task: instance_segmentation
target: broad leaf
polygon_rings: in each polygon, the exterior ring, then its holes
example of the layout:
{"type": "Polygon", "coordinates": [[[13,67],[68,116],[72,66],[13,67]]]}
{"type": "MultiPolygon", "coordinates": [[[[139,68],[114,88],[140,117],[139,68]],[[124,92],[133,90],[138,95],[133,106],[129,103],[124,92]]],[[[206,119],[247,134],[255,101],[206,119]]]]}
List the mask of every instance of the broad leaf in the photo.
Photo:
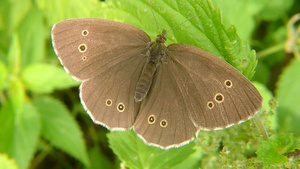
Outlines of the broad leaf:
{"type": "Polygon", "coordinates": [[[171,168],[175,166],[180,163],[191,155],[196,150],[193,149],[194,143],[192,142],[189,144],[179,148],[174,148],[166,150],[161,149],[156,147],[146,145],[131,129],[127,131],[118,131],[110,133],[108,135],[110,146],[113,150],[115,154],[117,154],[120,159],[125,162],[128,167],[137,169],[144,168],[158,169],[163,168],[171,168]]]}
{"type": "Polygon", "coordinates": [[[55,146],[61,149],[80,161],[84,164],[88,166],[89,162],[85,144],[82,132],[74,118],[70,115],[69,111],[66,109],[62,103],[55,99],[50,97],[41,97],[33,100],[33,102],[41,116],[42,126],[42,136],[55,146]]]}
{"type": "Polygon", "coordinates": [[[79,85],[79,82],[77,82],[71,78],[71,76],[66,73],[61,67],[57,67],[52,65],[44,64],[36,64],[28,66],[22,71],[22,78],[27,87],[32,91],[39,93],[49,93],[56,89],[63,89],[79,85]]]}
{"type": "Polygon", "coordinates": [[[39,115],[34,107],[29,103],[24,103],[22,109],[15,109],[11,101],[9,101],[1,108],[0,115],[0,151],[8,154],[10,158],[14,159],[18,165],[20,169],[24,169],[28,167],[31,159],[33,158],[35,151],[40,132],[40,119],[39,115]]]}

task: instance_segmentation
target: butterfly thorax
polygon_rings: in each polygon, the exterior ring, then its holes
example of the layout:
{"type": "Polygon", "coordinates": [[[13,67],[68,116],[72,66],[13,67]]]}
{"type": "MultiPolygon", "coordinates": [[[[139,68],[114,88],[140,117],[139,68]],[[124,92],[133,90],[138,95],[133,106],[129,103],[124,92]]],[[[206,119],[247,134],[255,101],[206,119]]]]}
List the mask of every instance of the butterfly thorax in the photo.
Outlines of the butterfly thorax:
{"type": "Polygon", "coordinates": [[[149,48],[147,61],[142,71],[137,83],[135,91],[135,101],[138,102],[142,101],[146,96],[151,87],[154,76],[155,73],[157,68],[160,64],[162,60],[165,55],[165,51],[166,47],[165,45],[166,37],[165,39],[166,32],[167,31],[163,30],[162,34],[158,35],[155,40],[150,43],[150,48],[149,48]]]}

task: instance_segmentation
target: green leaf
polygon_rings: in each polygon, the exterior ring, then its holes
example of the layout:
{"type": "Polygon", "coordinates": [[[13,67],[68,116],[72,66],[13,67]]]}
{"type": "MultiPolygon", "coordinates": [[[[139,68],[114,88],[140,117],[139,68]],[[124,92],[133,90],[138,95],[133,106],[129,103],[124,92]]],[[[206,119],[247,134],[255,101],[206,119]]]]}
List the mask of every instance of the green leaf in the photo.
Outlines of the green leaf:
{"type": "Polygon", "coordinates": [[[13,32],[9,32],[15,30],[22,20],[26,15],[32,6],[32,1],[30,0],[22,0],[21,2],[17,0],[10,0],[10,5],[8,21],[9,21],[8,26],[7,24],[8,30],[10,30],[7,32],[11,33],[13,32]]]}
{"type": "Polygon", "coordinates": [[[199,146],[195,146],[194,148],[196,151],[190,155],[190,156],[185,159],[184,160],[183,162],[171,168],[174,169],[192,169],[199,168],[199,165],[200,161],[204,155],[204,152],[203,152],[201,147],[199,146]]]}
{"type": "Polygon", "coordinates": [[[105,154],[101,154],[101,152],[99,148],[95,147],[94,147],[90,149],[89,150],[89,155],[90,163],[91,163],[89,167],[86,167],[86,169],[99,169],[101,168],[106,169],[113,168],[112,164],[109,161],[106,156],[103,155],[105,154]]]}
{"type": "Polygon", "coordinates": [[[219,8],[214,8],[209,0],[202,0],[198,1],[194,0],[190,0],[188,4],[186,0],[176,0],[152,1],[150,2],[154,12],[153,17],[147,0],[138,1],[122,0],[111,0],[101,6],[97,11],[92,14],[93,17],[97,17],[107,19],[119,21],[133,25],[143,30],[149,34],[152,39],[154,39],[158,33],[161,33],[162,29],[169,30],[180,23],[181,25],[175,28],[167,34],[167,44],[174,43],[183,43],[195,46],[205,50],[225,60],[235,67],[247,77],[250,78],[253,76],[255,67],[257,62],[255,52],[250,50],[248,43],[241,40],[237,34],[234,25],[227,28],[223,25],[221,13],[219,8]],[[155,23],[154,16],[155,16],[160,28],[158,31],[155,23]],[[200,16],[189,20],[187,19],[197,15],[200,16]],[[134,8],[138,10],[131,10],[134,8]]]}
{"type": "Polygon", "coordinates": [[[0,115],[0,151],[7,153],[9,157],[14,158],[20,169],[28,168],[30,161],[33,157],[36,147],[39,136],[40,130],[40,120],[39,115],[36,111],[34,107],[29,103],[24,103],[22,109],[16,110],[13,105],[11,101],[9,101],[1,108],[0,115]]]}
{"type": "Polygon", "coordinates": [[[287,157],[282,154],[289,153],[295,151],[295,149],[300,149],[299,144],[296,139],[291,132],[287,134],[283,134],[273,135],[267,141],[263,141],[261,145],[260,143],[258,150],[256,152],[258,156],[257,159],[263,163],[265,167],[266,166],[273,164],[283,164],[287,161],[287,157]]]}
{"type": "Polygon", "coordinates": [[[253,84],[257,89],[262,96],[263,98],[263,103],[262,110],[267,111],[270,109],[269,102],[273,97],[272,92],[265,86],[258,82],[253,82],[253,84]]]}
{"type": "Polygon", "coordinates": [[[7,69],[3,62],[1,60],[0,62],[0,91],[3,89],[6,84],[8,77],[7,78],[8,74],[7,69]]]}
{"type": "Polygon", "coordinates": [[[99,4],[98,0],[84,0],[86,1],[78,0],[50,0],[52,1],[46,0],[38,0],[40,1],[36,1],[36,3],[40,10],[43,11],[46,17],[49,24],[50,25],[52,25],[56,22],[67,19],[74,18],[85,17],[89,17],[90,15],[90,11],[95,8],[98,2],[99,4]]]}
{"type": "MultiPolygon", "coordinates": [[[[27,16],[23,19],[18,28],[18,32],[21,46],[22,54],[22,63],[21,61],[22,68],[26,67],[27,65],[37,63],[42,60],[42,59],[45,55],[45,37],[46,39],[44,25],[42,14],[41,10],[40,12],[36,7],[32,7],[27,16]]],[[[49,32],[47,32],[46,36],[49,36],[49,32]]]]}
{"type": "Polygon", "coordinates": [[[179,148],[175,148],[164,150],[159,148],[146,145],[136,134],[133,130],[129,130],[127,131],[112,132],[107,135],[109,140],[110,146],[113,150],[115,154],[117,154],[120,159],[125,162],[126,166],[130,168],[138,168],[136,169],[145,168],[171,168],[176,165],[180,163],[195,151],[193,148],[194,144],[193,142],[187,145],[183,146],[179,148]]]}
{"type": "Polygon", "coordinates": [[[213,0],[214,5],[215,7],[220,6],[223,16],[223,20],[225,25],[229,26],[233,24],[236,26],[238,34],[239,34],[242,39],[250,39],[252,35],[256,25],[256,16],[262,9],[265,5],[266,4],[266,0],[249,0],[245,1],[237,0],[213,0]],[[233,8],[232,7],[234,6],[234,10],[232,10],[233,8]]]}
{"type": "Polygon", "coordinates": [[[88,166],[89,162],[85,144],[82,133],[79,126],[75,120],[70,114],[68,110],[66,109],[62,103],[55,99],[50,97],[43,97],[39,98],[33,99],[33,103],[36,107],[41,116],[42,124],[42,136],[55,146],[61,149],[72,156],[77,159],[85,165],[88,166]]]}
{"type": "Polygon", "coordinates": [[[20,79],[19,79],[14,76],[12,76],[9,81],[8,92],[8,96],[11,101],[14,108],[14,111],[18,111],[17,112],[23,109],[23,105],[25,101],[25,89],[23,84],[20,79]]]}
{"type": "Polygon", "coordinates": [[[300,98],[298,97],[292,97],[295,96],[299,96],[300,94],[299,85],[300,87],[300,78],[295,78],[295,77],[300,71],[300,61],[296,59],[292,59],[290,63],[281,75],[277,85],[276,96],[279,102],[281,107],[286,107],[293,111],[296,115],[300,113],[300,104],[297,104],[300,102],[300,98]]]}
{"type": "Polygon", "coordinates": [[[260,61],[259,61],[255,70],[256,70],[256,72],[252,79],[251,80],[253,81],[257,81],[264,84],[266,87],[268,84],[270,79],[271,73],[271,71],[269,65],[264,62],[260,61]]]}
{"type": "Polygon", "coordinates": [[[281,17],[285,16],[287,11],[291,8],[294,2],[294,0],[272,0],[272,2],[268,1],[266,2],[264,7],[257,16],[262,19],[266,20],[270,20],[270,21],[278,19],[281,17]]]}
{"type": "Polygon", "coordinates": [[[31,90],[38,93],[49,93],[56,89],[63,89],[75,86],[78,86],[79,82],[77,82],[70,77],[63,69],[52,65],[44,64],[35,64],[27,67],[23,70],[21,75],[24,82],[27,87],[31,90]]]}
{"type": "Polygon", "coordinates": [[[0,152],[0,168],[3,169],[18,169],[17,165],[14,160],[9,158],[6,154],[1,154],[0,152]]]}
{"type": "Polygon", "coordinates": [[[275,113],[270,111],[275,108],[271,108],[269,104],[269,103],[273,98],[272,92],[265,86],[260,83],[256,82],[253,82],[253,84],[257,89],[262,96],[263,98],[263,104],[261,109],[260,112],[265,113],[260,116],[267,116],[267,121],[269,122],[264,124],[265,126],[269,126],[271,130],[276,130],[278,126],[278,121],[277,123],[278,117],[277,113],[276,113],[272,115],[267,114],[270,113],[275,113]]]}
{"type": "Polygon", "coordinates": [[[300,122],[299,124],[300,118],[300,97],[294,97],[300,95],[300,89],[299,91],[300,82],[300,78],[294,78],[299,74],[300,70],[300,61],[296,59],[292,59],[290,63],[285,69],[281,75],[278,81],[276,91],[275,90],[277,100],[278,100],[280,106],[277,111],[278,111],[279,115],[280,123],[281,128],[283,128],[287,130],[295,133],[300,134],[300,122]]]}
{"type": "Polygon", "coordinates": [[[2,35],[1,31],[6,30],[7,30],[7,25],[9,24],[7,24],[9,21],[8,17],[9,15],[9,9],[10,5],[9,0],[4,0],[0,1],[0,36],[2,36],[1,33],[2,35]]]}
{"type": "Polygon", "coordinates": [[[8,67],[10,74],[17,75],[20,73],[21,67],[21,49],[20,44],[19,37],[17,33],[15,33],[12,37],[11,43],[9,47],[8,56],[8,67]]]}

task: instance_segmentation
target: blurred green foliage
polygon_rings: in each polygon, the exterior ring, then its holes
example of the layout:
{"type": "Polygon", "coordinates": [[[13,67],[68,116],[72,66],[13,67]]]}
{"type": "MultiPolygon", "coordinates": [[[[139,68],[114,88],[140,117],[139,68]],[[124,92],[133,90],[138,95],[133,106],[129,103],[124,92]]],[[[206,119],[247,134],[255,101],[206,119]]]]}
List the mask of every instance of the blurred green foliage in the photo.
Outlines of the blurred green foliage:
{"type": "Polygon", "coordinates": [[[126,166],[130,168],[291,168],[299,167],[300,111],[300,54],[299,20],[295,14],[299,13],[300,2],[295,0],[275,0],[271,2],[267,0],[171,0],[149,0],[159,27],[159,31],[147,0],[108,0],[104,1],[90,0],[20,0],[0,0],[0,168],[16,169],[37,168],[122,168],[126,166]],[[198,138],[189,144],[178,148],[166,150],[148,146],[132,131],[110,132],[92,122],[81,106],[78,96],[78,87],[80,83],[73,80],[63,69],[53,51],[50,36],[51,26],[56,22],[71,18],[82,18],[93,17],[113,20],[133,25],[147,32],[152,39],[164,29],[168,30],[179,24],[167,36],[167,44],[182,43],[193,45],[203,49],[227,61],[254,82],[264,99],[263,109],[258,114],[267,131],[272,136],[267,140],[263,140],[259,129],[252,120],[224,130],[212,131],[200,131],[198,138]],[[200,16],[185,22],[189,17],[200,16]]]}

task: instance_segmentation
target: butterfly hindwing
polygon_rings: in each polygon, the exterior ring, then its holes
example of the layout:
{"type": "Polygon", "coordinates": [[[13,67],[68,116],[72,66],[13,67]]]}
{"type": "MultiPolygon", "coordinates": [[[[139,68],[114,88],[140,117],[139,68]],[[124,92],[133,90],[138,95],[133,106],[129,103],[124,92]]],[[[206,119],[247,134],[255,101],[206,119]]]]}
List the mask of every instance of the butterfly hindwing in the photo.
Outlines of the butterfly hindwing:
{"type": "Polygon", "coordinates": [[[137,113],[136,104],[134,100],[134,94],[135,88],[139,75],[146,60],[146,57],[133,57],[132,59],[123,62],[115,66],[110,69],[105,71],[97,76],[82,83],[80,89],[80,93],[81,101],[90,116],[94,122],[102,125],[110,129],[117,130],[129,129],[133,126],[134,120],[137,113]]]}
{"type": "Polygon", "coordinates": [[[156,73],[156,76],[150,90],[142,104],[134,125],[134,128],[137,133],[146,143],[166,148],[171,147],[178,146],[188,142],[188,141],[193,139],[194,134],[198,130],[191,120],[190,121],[191,116],[187,110],[184,96],[180,94],[180,89],[177,84],[174,77],[176,75],[170,68],[167,64],[162,63],[159,67],[156,73]]]}

